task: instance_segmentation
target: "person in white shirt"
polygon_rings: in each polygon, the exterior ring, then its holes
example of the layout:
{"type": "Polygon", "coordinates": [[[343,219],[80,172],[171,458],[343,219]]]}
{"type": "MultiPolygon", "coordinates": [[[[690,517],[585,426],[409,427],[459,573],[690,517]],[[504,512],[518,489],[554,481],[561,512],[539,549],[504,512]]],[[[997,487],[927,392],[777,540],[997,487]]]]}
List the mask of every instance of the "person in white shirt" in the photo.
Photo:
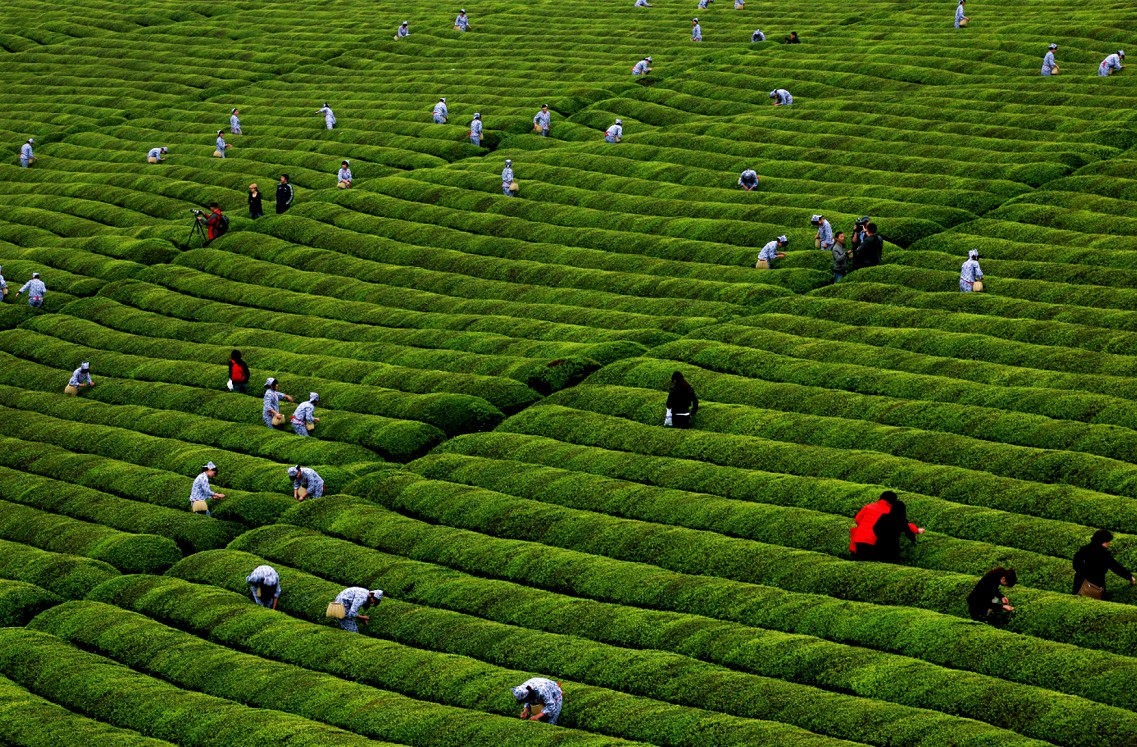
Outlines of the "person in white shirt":
{"type": "Polygon", "coordinates": [[[349,161],[345,160],[341,162],[341,166],[338,172],[338,178],[337,187],[340,189],[347,189],[351,187],[352,183],[352,173],[350,169],[349,161]]]}
{"type": "Polygon", "coordinates": [[[608,143],[619,143],[622,139],[623,128],[621,119],[616,119],[614,124],[605,131],[604,141],[608,143]]]}

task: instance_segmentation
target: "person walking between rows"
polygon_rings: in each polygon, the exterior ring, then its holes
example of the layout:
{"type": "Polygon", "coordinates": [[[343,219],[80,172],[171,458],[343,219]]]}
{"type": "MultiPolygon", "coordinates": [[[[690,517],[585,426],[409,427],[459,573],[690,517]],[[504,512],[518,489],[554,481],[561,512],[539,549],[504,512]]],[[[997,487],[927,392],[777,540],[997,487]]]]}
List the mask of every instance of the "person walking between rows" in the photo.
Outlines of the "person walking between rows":
{"type": "Polygon", "coordinates": [[[760,179],[755,170],[751,169],[746,169],[741,172],[738,184],[744,188],[748,192],[756,189],[759,185],[760,179]]]}
{"type": "Polygon", "coordinates": [[[340,189],[348,189],[352,186],[353,176],[351,171],[349,161],[343,160],[337,174],[337,187],[340,189]]]}
{"type": "Polygon", "coordinates": [[[793,96],[785,89],[775,89],[769,93],[769,98],[775,100],[772,102],[774,106],[783,106],[792,105],[794,101],[793,96]]]}
{"type": "Polygon", "coordinates": [[[319,498],[323,496],[324,490],[324,481],[314,469],[297,465],[288,468],[287,473],[293,484],[293,497],[300,502],[308,498],[319,498]]]}
{"type": "Polygon", "coordinates": [[[215,150],[213,154],[214,157],[225,158],[227,150],[232,147],[231,144],[226,143],[223,137],[223,130],[218,130],[217,133],[215,150]]]}
{"type": "Polygon", "coordinates": [[[1000,587],[1013,587],[1017,582],[1017,574],[1014,569],[997,566],[985,574],[974,587],[967,599],[969,614],[973,620],[1000,626],[1008,620],[1008,614],[1016,609],[1011,605],[1009,600],[1003,593],[1000,587]]]}
{"type": "Polygon", "coordinates": [[[507,159],[501,175],[502,187],[503,194],[507,196],[515,196],[515,192],[517,187],[512,166],[511,168],[512,161],[507,159]]]}
{"type": "Polygon", "coordinates": [[[816,236],[817,247],[825,251],[831,251],[834,239],[831,224],[826,220],[822,214],[814,214],[811,218],[811,224],[818,228],[816,236]]]}
{"type": "Polygon", "coordinates": [[[981,281],[983,274],[978,261],[978,250],[971,249],[968,253],[968,259],[962,264],[959,285],[960,291],[965,293],[977,291],[981,291],[983,288],[981,281]]]}
{"type": "Polygon", "coordinates": [[[250,219],[257,219],[263,216],[263,206],[262,193],[259,192],[259,186],[255,183],[249,184],[248,206],[250,219]]]}
{"type": "Polygon", "coordinates": [[[955,13],[954,22],[954,28],[966,27],[968,24],[970,19],[965,14],[965,7],[966,0],[959,0],[955,13]]]}
{"type": "Polygon", "coordinates": [[[543,104],[539,112],[537,112],[533,119],[534,129],[539,134],[544,137],[548,137],[550,132],[551,122],[551,114],[549,110],[548,104],[543,104]]]}
{"type": "Polygon", "coordinates": [[[2,273],[3,271],[2,265],[0,267],[0,302],[4,302],[9,292],[8,284],[2,273]]]}
{"type": "Polygon", "coordinates": [[[258,606],[267,607],[276,610],[278,605],[278,601],[282,591],[279,575],[275,569],[268,565],[260,565],[255,568],[250,575],[246,577],[246,582],[253,599],[258,606]]]}
{"type": "Polygon", "coordinates": [[[698,17],[692,19],[691,41],[696,42],[702,42],[701,28],[698,17]]]}
{"type": "Polygon", "coordinates": [[[202,467],[202,472],[194,479],[189,499],[191,511],[198,514],[204,513],[207,517],[212,516],[208,506],[208,501],[225,499],[225,494],[213,492],[209,480],[217,476],[217,466],[211,461],[202,467]]]}
{"type": "Polygon", "coordinates": [[[544,678],[532,678],[511,689],[517,703],[523,705],[520,717],[526,720],[555,724],[561,712],[563,704],[563,690],[557,682],[544,678]]]}
{"type": "Polygon", "coordinates": [[[698,0],[697,8],[700,9],[705,9],[703,10],[709,9],[709,4],[713,3],[715,0],[698,0]]]}
{"type": "Polygon", "coordinates": [[[685,379],[680,371],[675,371],[672,375],[665,407],[664,426],[686,429],[690,428],[691,422],[699,407],[698,399],[694,389],[685,379]]]}
{"type": "Polygon", "coordinates": [[[632,70],[632,74],[638,76],[646,75],[651,72],[652,68],[651,69],[652,58],[651,56],[647,56],[635,64],[632,70]]]}
{"type": "Polygon", "coordinates": [[[294,191],[287,174],[282,174],[276,189],[276,211],[277,215],[285,213],[290,208],[294,198],[294,191]]]}
{"type": "Polygon", "coordinates": [[[294,432],[298,435],[308,437],[320,419],[314,416],[314,410],[315,404],[320,399],[318,393],[314,392],[310,392],[308,400],[298,405],[291,417],[290,422],[294,432]]]}
{"type": "Polygon", "coordinates": [[[768,270],[773,268],[773,262],[777,259],[784,258],[785,254],[779,250],[788,244],[788,238],[784,235],[780,235],[774,240],[767,243],[760,251],[755,267],[758,269],[768,270]]]}
{"type": "Polygon", "coordinates": [[[1042,64],[1041,73],[1042,76],[1049,76],[1059,74],[1059,67],[1055,59],[1055,52],[1058,48],[1057,44],[1051,43],[1045,56],[1042,64]]]}
{"type": "Polygon", "coordinates": [[[621,119],[616,119],[614,124],[612,125],[605,131],[604,142],[611,143],[619,143],[622,139],[623,128],[621,119]]]}
{"type": "Polygon", "coordinates": [[[35,308],[42,308],[46,292],[46,287],[44,283],[40,278],[40,273],[33,271],[31,279],[24,284],[16,293],[17,298],[26,291],[28,294],[28,305],[35,308]]]}
{"type": "Polygon", "coordinates": [[[905,505],[893,491],[883,491],[878,500],[863,507],[857,514],[854,520],[855,524],[850,530],[850,550],[855,560],[867,561],[871,560],[890,563],[899,563],[900,550],[899,543],[901,535],[906,535],[914,545],[917,535],[926,531],[909,522],[905,505]]]}
{"type": "Polygon", "coordinates": [[[480,147],[483,133],[483,124],[482,124],[480,112],[475,112],[472,120],[470,124],[469,135],[470,142],[474,145],[480,147]]]}
{"type": "Polygon", "coordinates": [[[292,396],[279,391],[279,381],[274,377],[269,377],[264,385],[265,391],[263,398],[263,420],[268,428],[274,428],[284,423],[285,417],[280,411],[280,399],[283,398],[289,402],[296,402],[292,396]]]}
{"type": "Polygon", "coordinates": [[[168,152],[166,147],[156,147],[147,152],[147,162],[150,164],[156,164],[164,162],[165,156],[168,152]]]}
{"type": "Polygon", "coordinates": [[[27,168],[36,161],[33,150],[34,138],[28,138],[25,143],[21,146],[19,158],[20,162],[22,168],[27,168]]]}
{"type": "Polygon", "coordinates": [[[231,391],[243,394],[247,393],[247,388],[250,377],[249,369],[247,364],[244,360],[240,350],[233,349],[228,362],[229,384],[227,388],[231,391]]]}
{"type": "Polygon", "coordinates": [[[1122,50],[1118,50],[1117,52],[1109,55],[1099,64],[1098,73],[1098,77],[1106,77],[1111,75],[1115,70],[1119,71],[1125,67],[1123,63],[1126,53],[1122,50]]]}
{"type": "MultiPolygon", "coordinates": [[[[370,618],[361,612],[379,604],[383,597],[383,591],[378,589],[370,590],[360,587],[348,587],[341,591],[335,598],[333,605],[341,605],[343,617],[337,618],[341,629],[351,633],[359,633],[358,622],[368,623],[370,618]]],[[[330,604],[329,612],[333,611],[330,604]]]]}
{"type": "Polygon", "coordinates": [[[324,104],[316,113],[324,115],[326,129],[331,130],[335,127],[337,121],[335,116],[328,103],[326,101],[324,104]]]}
{"type": "Polygon", "coordinates": [[[90,362],[84,361],[72,374],[64,391],[68,396],[77,396],[81,394],[84,389],[91,388],[95,385],[90,374],[90,362]]]}
{"type": "Polygon", "coordinates": [[[238,109],[236,108],[232,108],[230,118],[230,127],[232,135],[242,135],[242,132],[238,109]]]}
{"type": "Polygon", "coordinates": [[[470,31],[468,19],[465,9],[461,9],[455,20],[454,25],[455,30],[458,30],[462,32],[470,31]]]}
{"type": "Polygon", "coordinates": [[[834,276],[834,283],[839,283],[848,272],[849,253],[846,244],[846,238],[844,232],[838,232],[835,237],[831,251],[833,260],[832,265],[832,269],[834,276]]]}
{"type": "Polygon", "coordinates": [[[434,106],[432,112],[434,124],[445,124],[448,119],[448,110],[445,97],[442,97],[434,106]]]}
{"type": "Polygon", "coordinates": [[[1127,580],[1131,586],[1137,584],[1137,578],[1114,558],[1109,549],[1114,536],[1109,530],[1101,529],[1094,533],[1089,543],[1078,550],[1073,557],[1074,580],[1073,594],[1099,599],[1104,599],[1106,571],[1110,571],[1127,580]]]}

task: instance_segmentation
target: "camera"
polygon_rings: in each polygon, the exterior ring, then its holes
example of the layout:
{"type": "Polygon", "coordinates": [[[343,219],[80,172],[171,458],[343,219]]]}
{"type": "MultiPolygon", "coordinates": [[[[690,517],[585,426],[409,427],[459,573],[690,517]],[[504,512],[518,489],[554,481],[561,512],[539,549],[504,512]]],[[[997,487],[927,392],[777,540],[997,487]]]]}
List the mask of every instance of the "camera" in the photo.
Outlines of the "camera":
{"type": "Polygon", "coordinates": [[[203,214],[203,210],[191,208],[190,211],[192,213],[199,216],[203,214]]]}

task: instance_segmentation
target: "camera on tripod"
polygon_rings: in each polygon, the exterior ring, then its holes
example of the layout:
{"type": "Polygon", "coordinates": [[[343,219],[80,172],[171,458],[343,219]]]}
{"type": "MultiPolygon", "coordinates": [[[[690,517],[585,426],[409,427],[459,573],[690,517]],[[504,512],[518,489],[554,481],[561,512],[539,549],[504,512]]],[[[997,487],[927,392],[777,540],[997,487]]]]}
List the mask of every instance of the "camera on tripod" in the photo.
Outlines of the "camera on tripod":
{"type": "Polygon", "coordinates": [[[201,216],[203,213],[203,211],[199,209],[191,208],[190,207],[190,212],[197,216],[201,216]]]}

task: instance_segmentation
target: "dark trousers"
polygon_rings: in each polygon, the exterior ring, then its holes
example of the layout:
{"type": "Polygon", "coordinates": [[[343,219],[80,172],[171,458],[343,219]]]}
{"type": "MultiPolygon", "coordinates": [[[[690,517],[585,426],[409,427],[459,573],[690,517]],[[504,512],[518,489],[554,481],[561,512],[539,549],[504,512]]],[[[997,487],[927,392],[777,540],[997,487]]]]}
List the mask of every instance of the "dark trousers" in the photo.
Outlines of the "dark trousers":
{"type": "Polygon", "coordinates": [[[691,414],[672,414],[672,426],[678,428],[689,429],[691,426],[691,414]]]}

